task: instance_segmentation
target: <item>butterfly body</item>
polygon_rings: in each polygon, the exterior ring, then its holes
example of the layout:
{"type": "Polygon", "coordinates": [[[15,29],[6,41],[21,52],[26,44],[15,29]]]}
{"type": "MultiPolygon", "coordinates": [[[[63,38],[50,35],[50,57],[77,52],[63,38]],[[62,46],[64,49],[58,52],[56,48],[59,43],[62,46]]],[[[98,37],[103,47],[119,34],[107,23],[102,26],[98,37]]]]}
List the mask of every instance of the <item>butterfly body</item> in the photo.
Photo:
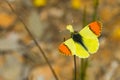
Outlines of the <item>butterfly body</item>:
{"type": "Polygon", "coordinates": [[[81,45],[87,50],[87,49],[83,42],[82,36],[78,33],[77,32],[73,34],[72,39],[77,43],[81,45]]]}
{"type": "Polygon", "coordinates": [[[62,43],[59,47],[59,51],[65,55],[75,55],[81,58],[88,58],[90,55],[91,54],[95,53],[98,49],[99,47],[99,43],[98,36],[100,35],[101,31],[101,26],[99,22],[93,22],[91,23],[86,26],[79,32],[74,32],[74,31],[71,25],[69,25],[68,24],[67,29],[70,30],[71,34],[71,38],[62,43]],[[65,48],[62,47],[64,46],[65,48]]]}

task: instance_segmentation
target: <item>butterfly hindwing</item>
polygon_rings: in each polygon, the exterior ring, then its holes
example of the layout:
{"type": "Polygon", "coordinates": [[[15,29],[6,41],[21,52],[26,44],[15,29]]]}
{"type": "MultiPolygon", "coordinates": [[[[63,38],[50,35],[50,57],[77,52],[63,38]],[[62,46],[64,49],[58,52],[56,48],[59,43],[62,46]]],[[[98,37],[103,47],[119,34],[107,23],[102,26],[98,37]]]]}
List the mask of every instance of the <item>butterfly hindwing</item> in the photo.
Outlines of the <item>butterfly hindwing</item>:
{"type": "Polygon", "coordinates": [[[92,54],[96,52],[98,50],[99,46],[99,42],[97,38],[90,38],[92,39],[88,38],[84,38],[83,36],[82,40],[83,38],[83,42],[86,47],[87,48],[89,53],[92,54]]]}
{"type": "Polygon", "coordinates": [[[69,46],[67,47],[71,50],[72,54],[82,58],[87,58],[89,55],[87,51],[82,47],[82,45],[76,42],[71,38],[69,39],[64,42],[66,46],[69,46]]]}
{"type": "Polygon", "coordinates": [[[76,53],[75,55],[81,58],[85,58],[89,57],[89,53],[86,51],[82,45],[76,42],[75,41],[76,53]]]}
{"type": "Polygon", "coordinates": [[[75,44],[72,38],[69,39],[64,42],[64,43],[69,49],[71,51],[72,55],[76,54],[76,50],[75,47],[76,49],[75,44]]]}

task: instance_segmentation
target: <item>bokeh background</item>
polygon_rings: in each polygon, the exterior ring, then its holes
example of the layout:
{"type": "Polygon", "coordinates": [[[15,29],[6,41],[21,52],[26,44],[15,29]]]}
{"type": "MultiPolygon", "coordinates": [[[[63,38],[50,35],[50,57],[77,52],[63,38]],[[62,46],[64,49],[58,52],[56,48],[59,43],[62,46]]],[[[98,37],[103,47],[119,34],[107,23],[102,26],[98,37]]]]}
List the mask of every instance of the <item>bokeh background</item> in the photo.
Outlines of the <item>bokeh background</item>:
{"type": "MultiPolygon", "coordinates": [[[[27,26],[38,42],[48,59],[59,79],[60,80],[74,80],[74,71],[73,56],[64,56],[59,53],[58,48],[59,44],[64,41],[64,37],[66,39],[70,37],[70,33],[66,30],[66,26],[67,24],[71,24],[75,27],[73,28],[78,31],[82,29],[83,25],[84,10],[86,9],[86,23],[89,23],[93,21],[94,8],[94,4],[96,0],[8,0],[14,9],[16,13],[14,13],[5,1],[6,0],[0,0],[0,80],[55,80],[55,79],[49,67],[41,53],[28,33],[21,22],[16,16],[16,14],[19,15],[27,26]]],[[[102,33],[99,39],[100,41],[100,47],[97,53],[94,54],[90,56],[88,60],[89,62],[86,73],[86,80],[120,80],[120,0],[99,0],[99,2],[97,10],[97,20],[101,21],[103,25],[102,29],[102,33]]],[[[79,70],[81,68],[79,67],[81,59],[77,57],[77,70],[79,74],[79,70]]]]}

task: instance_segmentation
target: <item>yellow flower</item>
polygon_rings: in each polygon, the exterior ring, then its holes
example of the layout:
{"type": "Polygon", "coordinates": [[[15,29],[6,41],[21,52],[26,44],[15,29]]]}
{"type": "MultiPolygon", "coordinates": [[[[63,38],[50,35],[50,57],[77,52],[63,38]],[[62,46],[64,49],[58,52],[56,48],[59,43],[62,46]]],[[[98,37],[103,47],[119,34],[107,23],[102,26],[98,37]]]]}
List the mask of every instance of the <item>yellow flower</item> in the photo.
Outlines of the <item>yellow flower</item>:
{"type": "Polygon", "coordinates": [[[81,1],[79,0],[71,0],[71,5],[73,9],[80,9],[81,3],[81,1]]]}
{"type": "Polygon", "coordinates": [[[35,7],[41,7],[46,5],[46,0],[33,0],[33,3],[35,7]]]}

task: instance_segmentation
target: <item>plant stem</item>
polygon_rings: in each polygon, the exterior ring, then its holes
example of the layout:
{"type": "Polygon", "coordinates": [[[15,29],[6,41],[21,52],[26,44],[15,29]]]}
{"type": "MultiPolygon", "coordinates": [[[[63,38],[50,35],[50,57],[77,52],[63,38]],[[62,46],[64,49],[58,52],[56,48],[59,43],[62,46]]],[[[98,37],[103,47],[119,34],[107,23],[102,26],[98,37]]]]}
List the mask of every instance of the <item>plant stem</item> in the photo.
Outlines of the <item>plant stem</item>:
{"type": "MultiPolygon", "coordinates": [[[[80,71],[80,80],[85,80],[87,67],[88,67],[88,59],[81,59],[81,64],[80,68],[81,66],[80,71]]],[[[98,11],[99,0],[94,0],[94,7],[93,20],[91,21],[95,21],[97,18],[97,9],[98,11]]],[[[84,8],[83,19],[83,26],[87,25],[86,24],[86,7],[84,8]]]]}
{"type": "Polygon", "coordinates": [[[86,26],[86,5],[84,8],[82,21],[82,25],[83,27],[86,26]]]}
{"type": "Polygon", "coordinates": [[[77,71],[77,67],[76,60],[76,56],[74,54],[74,80],[77,80],[77,73],[76,75],[77,71]]]}
{"type": "Polygon", "coordinates": [[[84,80],[84,73],[83,69],[84,65],[84,59],[81,59],[81,63],[80,70],[80,80],[84,80]]]}
{"type": "Polygon", "coordinates": [[[93,0],[94,2],[94,11],[93,16],[93,20],[94,22],[97,18],[97,13],[99,2],[99,0],[93,0]]]}
{"type": "Polygon", "coordinates": [[[81,62],[80,71],[81,69],[80,74],[80,80],[85,80],[87,67],[88,67],[88,59],[81,59],[81,62]]]}
{"type": "MultiPolygon", "coordinates": [[[[48,65],[56,80],[58,80],[58,78],[54,70],[48,60],[47,55],[46,57],[45,53],[39,44],[36,40],[32,33],[30,31],[27,26],[21,18],[15,11],[11,5],[7,0],[5,0],[7,4],[8,4],[11,9],[14,14],[15,12],[15,14],[20,21],[21,21],[25,28],[28,33],[31,37],[38,48],[39,50],[42,54],[48,65]]],[[[39,55],[40,55],[40,54],[39,53],[39,55]]]]}
{"type": "Polygon", "coordinates": [[[86,74],[86,72],[88,65],[88,58],[84,60],[84,71],[86,74]]]}
{"type": "MultiPolygon", "coordinates": [[[[80,72],[80,80],[85,80],[87,67],[88,60],[86,59],[81,59],[80,72]]],[[[83,17],[83,21],[82,19],[83,24],[82,22],[83,26],[86,26],[86,22],[87,24],[86,19],[87,15],[86,14],[86,5],[84,8],[83,17]]]]}

